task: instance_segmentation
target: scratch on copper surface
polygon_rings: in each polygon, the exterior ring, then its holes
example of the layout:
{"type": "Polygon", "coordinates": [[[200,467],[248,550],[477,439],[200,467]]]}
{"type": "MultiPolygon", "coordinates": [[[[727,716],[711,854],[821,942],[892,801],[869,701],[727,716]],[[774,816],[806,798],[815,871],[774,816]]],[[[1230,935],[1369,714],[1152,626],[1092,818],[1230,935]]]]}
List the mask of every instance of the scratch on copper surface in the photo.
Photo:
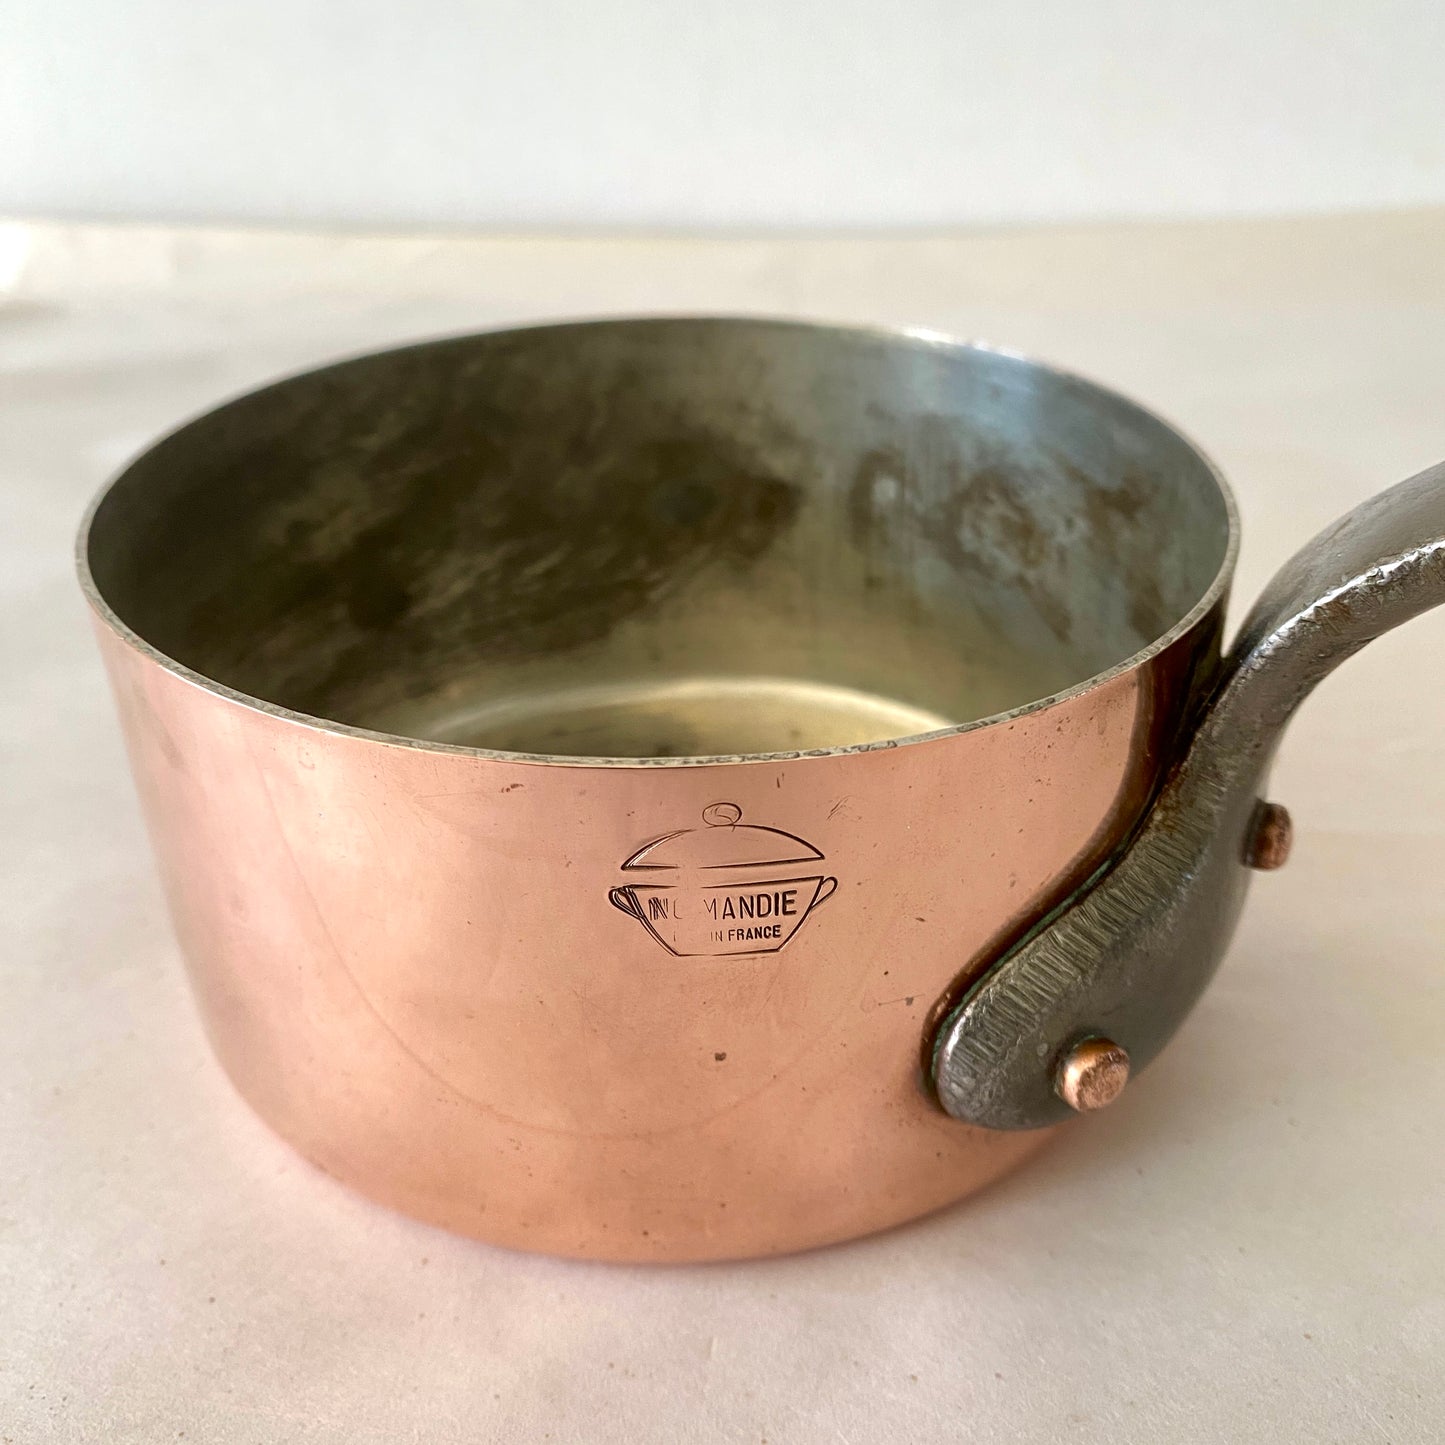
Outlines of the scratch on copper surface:
{"type": "Polygon", "coordinates": [[[907,995],[886,999],[872,1000],[871,1008],[879,1008],[902,1004],[909,1007],[914,1005],[917,995],[907,995]]]}

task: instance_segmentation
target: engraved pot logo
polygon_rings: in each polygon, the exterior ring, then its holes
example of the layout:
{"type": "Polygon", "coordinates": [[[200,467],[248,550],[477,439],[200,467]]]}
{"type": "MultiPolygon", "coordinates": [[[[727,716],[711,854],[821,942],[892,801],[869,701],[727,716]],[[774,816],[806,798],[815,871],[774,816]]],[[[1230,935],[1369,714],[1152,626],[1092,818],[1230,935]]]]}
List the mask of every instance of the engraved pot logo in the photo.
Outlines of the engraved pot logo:
{"type": "Polygon", "coordinates": [[[624,871],[649,875],[609,891],[610,902],[644,927],[663,946],[678,957],[776,953],[792,938],[809,914],[836,891],[837,880],[824,874],[824,855],[807,841],[778,829],[742,823],[742,810],[734,803],[720,802],[703,809],[703,827],[676,831],[646,845],[621,865],[624,871]]]}

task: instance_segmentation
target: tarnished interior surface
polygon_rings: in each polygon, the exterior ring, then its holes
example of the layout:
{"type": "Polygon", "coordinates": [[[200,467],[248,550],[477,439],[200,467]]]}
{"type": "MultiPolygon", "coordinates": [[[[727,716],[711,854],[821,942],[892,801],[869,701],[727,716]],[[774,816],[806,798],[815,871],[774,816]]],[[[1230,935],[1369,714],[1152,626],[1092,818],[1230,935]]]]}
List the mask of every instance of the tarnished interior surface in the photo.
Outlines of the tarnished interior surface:
{"type": "Polygon", "coordinates": [[[89,529],[88,563],[103,601],[148,644],[206,677],[279,706],[354,726],[488,748],[572,756],[699,756],[847,746],[992,716],[1069,688],[1120,663],[1178,623],[1211,587],[1229,549],[1227,503],[1203,461],[1171,431],[1120,397],[994,351],[885,333],[750,320],[651,320],[545,327],[438,342],[337,365],[248,396],[186,427],[144,456],[104,497],[89,529]]]}

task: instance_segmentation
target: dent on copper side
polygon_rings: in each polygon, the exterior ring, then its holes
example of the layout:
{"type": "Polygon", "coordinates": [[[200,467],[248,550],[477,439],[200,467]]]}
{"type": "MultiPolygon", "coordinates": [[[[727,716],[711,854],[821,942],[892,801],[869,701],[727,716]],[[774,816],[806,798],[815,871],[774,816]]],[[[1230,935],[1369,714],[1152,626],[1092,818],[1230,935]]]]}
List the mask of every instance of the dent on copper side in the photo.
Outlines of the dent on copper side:
{"type": "Polygon", "coordinates": [[[1080,1038],[1099,1035],[1122,1045],[1136,1070],[1147,1064],[1171,1037],[1208,983],[1232,935],[1252,868],[1278,866],[1288,849],[1287,815],[1260,808],[1258,795],[1284,727],[1301,701],[1327,673],[1374,638],[1445,600],[1445,464],[1440,464],[1363,503],[1312,540],[1274,577],[1246,622],[1189,744],[1130,842],[1071,902],[1006,953],[942,1020],[933,1048],[933,1079],[941,1105],[957,1119],[998,1129],[1029,1129],[1067,1118],[1072,1100],[1056,1084],[1063,1054],[1080,1038]]]}

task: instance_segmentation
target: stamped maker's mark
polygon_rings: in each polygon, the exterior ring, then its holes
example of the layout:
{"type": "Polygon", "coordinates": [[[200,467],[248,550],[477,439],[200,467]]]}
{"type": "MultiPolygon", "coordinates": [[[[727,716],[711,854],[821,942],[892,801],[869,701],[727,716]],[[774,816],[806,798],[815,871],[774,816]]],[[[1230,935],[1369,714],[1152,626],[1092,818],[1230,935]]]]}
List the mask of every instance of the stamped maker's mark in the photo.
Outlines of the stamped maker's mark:
{"type": "Polygon", "coordinates": [[[679,830],[647,843],[622,864],[624,872],[651,875],[609,890],[611,904],[636,920],[659,943],[676,956],[713,956],[775,953],[787,944],[811,912],[835,892],[838,880],[824,874],[824,854],[804,839],[779,829],[742,823],[742,810],[731,802],[718,802],[703,809],[703,827],[679,830]]]}

